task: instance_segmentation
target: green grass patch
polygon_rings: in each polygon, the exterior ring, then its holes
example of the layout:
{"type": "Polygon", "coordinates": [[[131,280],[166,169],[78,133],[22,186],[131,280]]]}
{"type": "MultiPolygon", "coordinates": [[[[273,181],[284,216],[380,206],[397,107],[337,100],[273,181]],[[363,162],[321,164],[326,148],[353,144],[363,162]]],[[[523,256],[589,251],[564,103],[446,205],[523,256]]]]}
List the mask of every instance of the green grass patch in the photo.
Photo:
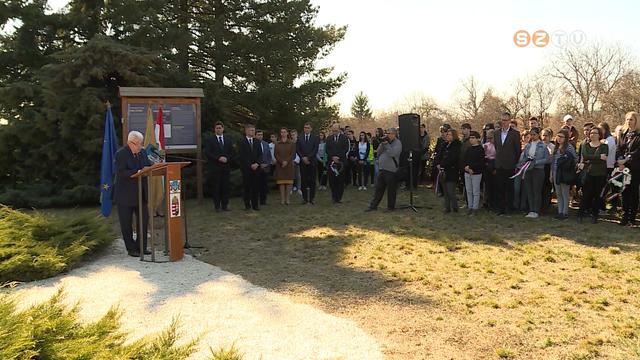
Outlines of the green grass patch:
{"type": "Polygon", "coordinates": [[[71,217],[60,217],[53,215],[36,212],[27,213],[18,211],[5,206],[0,206],[0,284],[17,281],[30,281],[47,278],[68,270],[72,268],[89,255],[109,244],[114,238],[109,224],[95,215],[83,214],[71,217]]]}

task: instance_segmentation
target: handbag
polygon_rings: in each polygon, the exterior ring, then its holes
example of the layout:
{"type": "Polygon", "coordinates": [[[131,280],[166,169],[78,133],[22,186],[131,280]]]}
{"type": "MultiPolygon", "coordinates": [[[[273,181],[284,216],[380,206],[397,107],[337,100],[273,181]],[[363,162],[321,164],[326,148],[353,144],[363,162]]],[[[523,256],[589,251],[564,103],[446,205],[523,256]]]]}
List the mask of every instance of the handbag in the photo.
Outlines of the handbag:
{"type": "MultiPolygon", "coordinates": [[[[580,169],[577,166],[581,163],[576,164],[576,171],[578,179],[577,178],[576,185],[583,186],[586,182],[587,177],[591,169],[591,163],[588,161],[583,161],[582,163],[584,168],[580,169]]],[[[600,155],[599,150],[599,146],[596,150],[595,155],[600,155]]],[[[583,158],[584,156],[584,146],[581,151],[583,158]]]]}
{"type": "Polygon", "coordinates": [[[565,154],[558,158],[557,170],[558,174],[556,177],[556,184],[567,184],[572,185],[576,184],[578,178],[578,174],[576,172],[576,163],[574,159],[568,155],[565,154]]]}

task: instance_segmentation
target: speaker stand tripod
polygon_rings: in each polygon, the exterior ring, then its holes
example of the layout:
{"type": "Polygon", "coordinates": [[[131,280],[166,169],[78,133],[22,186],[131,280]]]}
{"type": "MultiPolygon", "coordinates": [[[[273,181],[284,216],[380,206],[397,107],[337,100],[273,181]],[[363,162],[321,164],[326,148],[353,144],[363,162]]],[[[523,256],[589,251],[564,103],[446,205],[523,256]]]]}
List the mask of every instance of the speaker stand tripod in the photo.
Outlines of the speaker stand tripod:
{"type": "Polygon", "coordinates": [[[413,187],[413,175],[414,177],[413,170],[413,150],[409,150],[409,156],[408,160],[409,164],[409,205],[404,205],[399,207],[399,209],[410,209],[414,211],[414,212],[418,212],[418,209],[422,208],[422,206],[418,206],[414,205],[413,198],[414,200],[413,187]]]}

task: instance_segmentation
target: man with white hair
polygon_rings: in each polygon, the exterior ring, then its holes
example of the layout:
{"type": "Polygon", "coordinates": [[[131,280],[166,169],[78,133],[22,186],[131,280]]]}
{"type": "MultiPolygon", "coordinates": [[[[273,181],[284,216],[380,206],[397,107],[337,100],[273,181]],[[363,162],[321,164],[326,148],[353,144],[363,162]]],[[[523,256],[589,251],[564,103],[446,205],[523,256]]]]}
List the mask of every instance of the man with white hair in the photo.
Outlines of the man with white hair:
{"type": "Polygon", "coordinates": [[[118,150],[115,155],[116,177],[113,194],[113,199],[118,208],[118,215],[122,234],[128,254],[135,257],[139,257],[140,241],[142,235],[144,254],[151,254],[146,250],[147,242],[147,230],[148,220],[147,197],[147,186],[146,181],[143,181],[142,195],[143,203],[142,209],[139,209],[138,198],[138,185],[137,180],[130,177],[144,169],[144,168],[152,165],[145,150],[143,148],[144,137],[139,131],[131,131],[128,135],[127,144],[118,150]],[[138,220],[140,210],[142,210],[143,221],[142,228],[137,220],[136,240],[133,239],[133,232],[132,219],[134,214],[138,220]]]}

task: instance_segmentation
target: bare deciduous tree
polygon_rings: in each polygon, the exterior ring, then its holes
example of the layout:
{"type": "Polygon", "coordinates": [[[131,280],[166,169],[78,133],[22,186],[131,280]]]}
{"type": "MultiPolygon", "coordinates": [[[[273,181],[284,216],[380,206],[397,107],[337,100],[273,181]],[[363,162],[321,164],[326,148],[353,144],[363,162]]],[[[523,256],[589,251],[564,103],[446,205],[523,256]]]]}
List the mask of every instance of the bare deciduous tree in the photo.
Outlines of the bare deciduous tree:
{"type": "Polygon", "coordinates": [[[476,119],[484,101],[484,93],[482,85],[480,85],[473,75],[469,77],[469,78],[461,82],[460,95],[456,102],[460,113],[463,117],[470,120],[472,119],[476,119]]]}
{"type": "Polygon", "coordinates": [[[504,103],[504,107],[515,117],[521,115],[528,118],[531,114],[531,109],[533,94],[534,94],[532,81],[529,79],[517,79],[513,86],[512,94],[504,103]]]}
{"type": "Polygon", "coordinates": [[[602,96],[602,110],[617,119],[622,120],[626,112],[631,111],[640,111],[640,72],[637,70],[631,70],[623,76],[617,87],[607,94],[602,96]]]}
{"type": "Polygon", "coordinates": [[[495,123],[500,118],[500,114],[508,110],[505,105],[505,100],[499,96],[495,94],[492,88],[488,88],[482,95],[483,100],[477,116],[471,124],[474,129],[480,129],[485,123],[495,123]]]}
{"type": "Polygon", "coordinates": [[[429,133],[435,131],[432,128],[436,114],[440,108],[435,99],[421,92],[413,92],[400,101],[399,101],[393,106],[397,113],[415,113],[421,116],[421,122],[425,124],[429,133]]]}
{"type": "Polygon", "coordinates": [[[556,79],[545,75],[541,73],[536,76],[531,81],[532,96],[531,103],[531,114],[535,114],[543,126],[548,126],[548,112],[552,105],[556,99],[558,94],[556,82],[556,79]]]}
{"type": "Polygon", "coordinates": [[[602,97],[610,93],[620,82],[631,66],[631,58],[627,51],[619,46],[605,46],[599,43],[594,43],[590,46],[578,47],[570,47],[563,49],[555,55],[550,65],[550,75],[558,79],[574,93],[579,100],[577,112],[588,119],[596,111],[602,97]]]}

